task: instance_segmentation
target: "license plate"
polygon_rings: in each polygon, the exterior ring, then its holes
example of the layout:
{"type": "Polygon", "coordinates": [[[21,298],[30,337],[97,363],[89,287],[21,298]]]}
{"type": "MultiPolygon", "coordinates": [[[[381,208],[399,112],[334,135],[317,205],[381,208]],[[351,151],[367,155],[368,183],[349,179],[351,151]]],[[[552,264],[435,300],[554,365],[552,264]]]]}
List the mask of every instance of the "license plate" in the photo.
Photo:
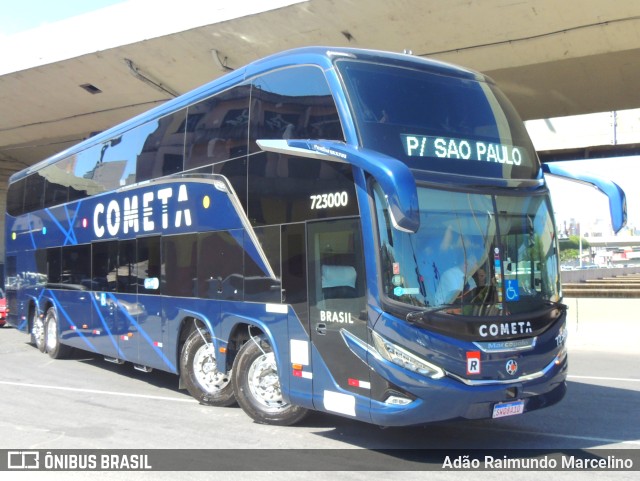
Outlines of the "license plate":
{"type": "Polygon", "coordinates": [[[498,418],[521,414],[524,412],[524,400],[519,400],[505,403],[499,403],[494,406],[492,418],[498,418]]]}

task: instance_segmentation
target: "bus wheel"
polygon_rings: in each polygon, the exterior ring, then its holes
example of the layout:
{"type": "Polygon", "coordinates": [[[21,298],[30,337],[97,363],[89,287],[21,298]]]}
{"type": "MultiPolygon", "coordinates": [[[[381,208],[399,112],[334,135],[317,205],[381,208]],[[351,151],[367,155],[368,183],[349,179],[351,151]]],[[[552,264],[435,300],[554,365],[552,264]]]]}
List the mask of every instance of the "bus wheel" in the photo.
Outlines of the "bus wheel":
{"type": "Polygon", "coordinates": [[[36,347],[42,352],[45,352],[45,323],[43,317],[39,315],[38,311],[34,310],[32,321],[31,336],[31,343],[36,347]]]}
{"type": "Polygon", "coordinates": [[[264,338],[253,338],[246,342],[239,351],[233,365],[233,383],[237,401],[245,412],[258,423],[278,425],[292,425],[298,422],[306,416],[307,409],[287,403],[283,398],[278,373],[275,356],[269,343],[264,338]]]}
{"type": "Polygon", "coordinates": [[[218,371],[214,348],[211,342],[211,335],[208,331],[202,333],[196,329],[188,338],[182,348],[180,363],[180,376],[189,393],[202,404],[214,406],[230,406],[236,402],[231,381],[231,373],[218,371]]]}
{"type": "Polygon", "coordinates": [[[45,344],[46,350],[50,357],[54,359],[61,359],[67,356],[70,353],[71,347],[61,344],[59,336],[59,329],[56,309],[52,307],[47,310],[44,324],[45,328],[45,344]]]}

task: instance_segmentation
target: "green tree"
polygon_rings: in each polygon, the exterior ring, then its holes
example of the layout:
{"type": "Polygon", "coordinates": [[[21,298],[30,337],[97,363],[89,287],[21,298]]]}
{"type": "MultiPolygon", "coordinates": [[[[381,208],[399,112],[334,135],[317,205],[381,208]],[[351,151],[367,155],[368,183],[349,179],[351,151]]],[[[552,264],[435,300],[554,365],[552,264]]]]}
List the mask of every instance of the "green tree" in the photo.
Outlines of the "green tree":
{"type": "Polygon", "coordinates": [[[578,259],[579,255],[579,250],[577,249],[565,249],[560,251],[560,261],[562,262],[566,262],[578,259]]]}
{"type": "MultiPolygon", "coordinates": [[[[578,235],[573,235],[568,237],[570,239],[559,241],[559,248],[561,252],[565,250],[573,249],[578,250],[579,246],[580,239],[578,235]]],[[[588,241],[584,238],[582,238],[582,242],[583,250],[589,249],[590,245],[588,241]]]]}
{"type": "MultiPolygon", "coordinates": [[[[560,257],[561,262],[564,262],[580,258],[579,257],[579,247],[580,239],[578,235],[574,235],[569,237],[569,239],[560,241],[559,243],[560,257]]],[[[583,254],[589,250],[590,246],[589,242],[584,238],[582,239],[583,254]]]]}

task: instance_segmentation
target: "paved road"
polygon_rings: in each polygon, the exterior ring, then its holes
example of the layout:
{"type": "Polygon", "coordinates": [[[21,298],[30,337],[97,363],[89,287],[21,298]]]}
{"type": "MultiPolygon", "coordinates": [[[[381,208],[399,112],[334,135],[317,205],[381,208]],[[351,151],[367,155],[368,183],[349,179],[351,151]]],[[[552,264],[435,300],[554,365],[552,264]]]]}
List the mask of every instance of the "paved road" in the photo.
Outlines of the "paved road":
{"type": "MultiPolygon", "coordinates": [[[[140,373],[128,365],[112,365],[95,356],[79,353],[71,359],[54,361],[27,344],[27,335],[10,328],[0,329],[0,390],[3,408],[0,412],[0,449],[245,449],[249,448],[300,449],[340,449],[348,458],[350,449],[441,448],[453,449],[496,448],[549,449],[553,450],[607,448],[640,449],[640,351],[608,349],[589,349],[589,342],[570,342],[570,375],[568,396],[557,406],[520,416],[493,421],[467,421],[438,423],[426,427],[381,429],[367,424],[317,412],[297,427],[279,427],[254,424],[239,408],[213,408],[199,405],[185,392],[177,390],[177,377],[160,372],[140,373]]],[[[457,473],[457,479],[478,479],[490,473],[457,473]]],[[[350,472],[339,477],[348,479],[367,479],[367,473],[350,472]]],[[[401,478],[395,473],[394,479],[424,479],[427,473],[409,473],[401,478]]],[[[154,479],[174,479],[166,473],[138,473],[154,479]]],[[[329,479],[336,476],[325,473],[309,473],[310,479],[329,479]]],[[[61,479],[82,479],[78,473],[58,473],[61,479]]],[[[101,473],[111,479],[128,479],[125,473],[101,473]]],[[[633,479],[633,473],[613,473],[620,479],[633,479]]],[[[441,479],[449,473],[429,473],[430,479],[441,479]]],[[[297,479],[284,473],[278,473],[280,479],[297,479]]],[[[296,457],[292,450],[290,459],[283,455],[283,464],[296,457]]],[[[569,480],[572,473],[554,473],[569,480]]],[[[241,463],[252,463],[251,459],[239,458],[241,463]]],[[[227,472],[229,480],[236,476],[227,472]]]]}

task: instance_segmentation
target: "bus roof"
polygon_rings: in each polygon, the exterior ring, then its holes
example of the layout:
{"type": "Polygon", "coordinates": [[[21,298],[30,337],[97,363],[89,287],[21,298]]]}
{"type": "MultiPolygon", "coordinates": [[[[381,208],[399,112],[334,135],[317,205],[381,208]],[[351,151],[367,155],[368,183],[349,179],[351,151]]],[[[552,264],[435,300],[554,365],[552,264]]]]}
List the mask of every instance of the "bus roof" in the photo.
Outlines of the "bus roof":
{"type": "Polygon", "coordinates": [[[23,170],[15,173],[9,179],[10,184],[34,172],[74,154],[118,136],[139,125],[162,117],[234,85],[268,71],[298,65],[316,65],[326,70],[332,68],[334,61],[339,58],[349,58],[368,61],[375,61],[400,66],[416,68],[437,74],[482,81],[490,80],[485,76],[472,70],[451,64],[431,59],[427,59],[407,54],[373,50],[338,47],[302,47],[281,52],[262,58],[207,83],[95,135],[23,170]]]}

